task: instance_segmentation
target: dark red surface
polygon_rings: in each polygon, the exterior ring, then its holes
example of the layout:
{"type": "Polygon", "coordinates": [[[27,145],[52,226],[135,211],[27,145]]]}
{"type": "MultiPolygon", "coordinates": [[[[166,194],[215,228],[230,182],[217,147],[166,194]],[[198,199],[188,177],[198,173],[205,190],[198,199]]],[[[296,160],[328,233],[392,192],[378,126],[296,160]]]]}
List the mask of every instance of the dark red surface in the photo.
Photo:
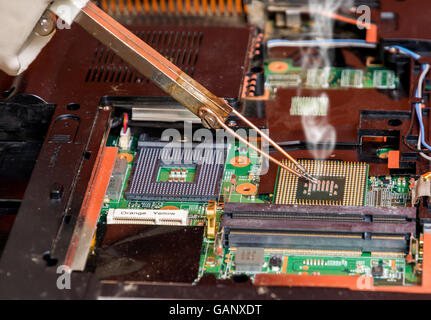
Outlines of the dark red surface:
{"type": "MultiPolygon", "coordinates": [[[[431,39],[431,28],[428,27],[429,23],[430,2],[426,0],[381,0],[381,8],[380,12],[393,12],[397,14],[397,25],[395,29],[384,30],[382,27],[379,33],[379,37],[386,38],[393,38],[397,39],[404,38],[431,39]]],[[[379,12],[373,15],[373,19],[377,19],[377,23],[379,26],[379,12]]]]}
{"type": "Polygon", "coordinates": [[[305,136],[302,125],[301,116],[291,116],[289,112],[290,110],[291,99],[296,96],[309,96],[318,97],[322,94],[326,95],[330,102],[328,113],[325,121],[336,129],[337,137],[337,142],[349,142],[356,143],[360,119],[360,110],[391,110],[410,111],[410,106],[407,99],[403,99],[399,101],[392,100],[388,96],[373,89],[358,89],[336,90],[319,91],[303,90],[300,93],[293,89],[278,89],[276,99],[267,102],[267,120],[269,129],[272,136],[276,141],[291,141],[300,140],[305,141],[305,136]]]}
{"type": "Polygon", "coordinates": [[[102,280],[130,281],[163,282],[192,283],[196,278],[198,271],[204,231],[203,227],[154,226],[138,225],[119,225],[106,225],[106,233],[101,248],[97,250],[97,261],[96,276],[102,280]]]}
{"type": "MultiPolygon", "coordinates": [[[[134,81],[136,74],[133,75],[133,81],[129,82],[131,70],[128,65],[128,74],[124,71],[127,66],[116,56],[107,54],[106,48],[101,52],[102,46],[84,30],[79,25],[74,25],[71,30],[64,30],[58,31],[54,38],[42,52],[20,82],[20,90],[29,93],[34,93],[47,101],[53,102],[61,105],[72,101],[97,106],[101,97],[106,95],[121,96],[155,96],[166,95],[162,90],[144,80],[139,83],[134,81]],[[104,81],[106,74],[89,81],[87,77],[90,67],[115,67],[118,72],[120,66],[123,71],[117,82],[117,77],[112,81],[104,81]]],[[[163,53],[169,48],[169,57],[174,49],[182,51],[178,64],[183,67],[193,64],[189,59],[197,59],[194,68],[193,77],[216,95],[224,97],[236,97],[239,93],[246,62],[246,52],[249,41],[251,29],[244,27],[225,28],[221,27],[132,27],[131,30],[141,35],[146,40],[163,53]],[[163,35],[165,31],[179,33],[180,37],[174,46],[174,38],[169,46],[167,39],[163,40],[159,33],[163,35]],[[183,50],[191,48],[199,51],[197,58],[186,56],[183,63],[183,50]],[[190,36],[194,33],[202,33],[199,46],[196,39],[192,45],[190,36]],[[184,33],[189,36],[188,40],[180,36],[184,33]]],[[[172,60],[176,61],[177,57],[175,53],[172,60]]]]}

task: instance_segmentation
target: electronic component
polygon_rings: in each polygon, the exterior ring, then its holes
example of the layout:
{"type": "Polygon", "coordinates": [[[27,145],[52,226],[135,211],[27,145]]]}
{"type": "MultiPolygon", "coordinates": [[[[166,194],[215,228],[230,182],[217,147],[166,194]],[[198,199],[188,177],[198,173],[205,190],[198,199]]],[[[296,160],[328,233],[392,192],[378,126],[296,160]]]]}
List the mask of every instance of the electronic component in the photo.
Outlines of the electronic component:
{"type": "MultiPolygon", "coordinates": [[[[415,209],[410,207],[398,207],[395,214],[392,208],[380,207],[339,207],[331,206],[287,205],[256,203],[252,204],[242,203],[225,203],[223,219],[230,217],[235,220],[261,220],[262,226],[265,224],[262,220],[288,220],[292,226],[296,224],[292,221],[314,221],[322,223],[333,223],[333,228],[335,228],[337,223],[349,222],[353,223],[386,222],[387,226],[394,224],[398,225],[402,224],[406,225],[411,221],[415,219],[415,209]]],[[[374,231],[381,224],[373,227],[374,231]]],[[[309,229],[315,227],[311,223],[309,229]]],[[[272,226],[272,223],[267,224],[272,226]]],[[[385,229],[378,229],[382,231],[385,229]]]]}
{"type": "Polygon", "coordinates": [[[341,73],[341,84],[340,82],[341,87],[356,88],[362,88],[363,86],[363,78],[364,74],[362,70],[344,69],[341,73]]]}
{"type": "MultiPolygon", "coordinates": [[[[258,223],[258,221],[242,221],[249,229],[232,226],[226,229],[224,235],[224,245],[228,248],[235,248],[249,246],[260,248],[268,248],[268,250],[284,250],[292,254],[310,254],[317,252],[322,255],[337,255],[360,256],[364,253],[378,255],[404,257],[409,251],[409,233],[386,233],[382,234],[366,232],[349,232],[307,231],[304,222],[302,230],[292,230],[288,222],[270,221],[265,220],[261,227],[253,229],[251,227],[251,223],[258,223]],[[277,222],[280,226],[274,226],[277,222]],[[272,228],[268,228],[271,224],[272,228]]],[[[229,218],[225,218],[224,225],[229,224],[229,218]]],[[[295,226],[299,226],[296,222],[295,226]]]]}
{"type": "Polygon", "coordinates": [[[282,264],[282,258],[279,256],[271,256],[269,262],[269,266],[273,269],[277,269],[277,270],[281,268],[282,264]]]}
{"type": "Polygon", "coordinates": [[[127,170],[127,159],[121,157],[117,157],[116,161],[115,162],[114,167],[112,171],[112,175],[115,176],[124,176],[127,170]]]}
{"type": "Polygon", "coordinates": [[[175,182],[192,183],[194,180],[196,172],[196,166],[193,165],[177,167],[179,166],[171,166],[160,166],[158,174],[156,180],[158,182],[175,182]]]}
{"type": "Polygon", "coordinates": [[[377,265],[379,266],[373,266],[371,270],[371,273],[373,277],[379,277],[383,276],[383,266],[381,265],[377,265]]]}
{"type": "Polygon", "coordinates": [[[346,178],[342,177],[320,176],[317,184],[313,184],[302,181],[304,180],[299,180],[298,183],[296,195],[296,199],[300,202],[313,202],[315,201],[323,203],[328,200],[335,203],[342,203],[344,196],[346,178]]]}
{"type": "Polygon", "coordinates": [[[108,212],[107,219],[107,224],[137,224],[160,225],[187,225],[188,211],[184,210],[160,210],[138,209],[114,209],[110,208],[108,212]]]}
{"type": "Polygon", "coordinates": [[[207,238],[212,239],[216,238],[215,237],[216,231],[216,202],[214,201],[209,201],[206,210],[207,224],[206,235],[207,233],[207,238]]]}
{"type": "Polygon", "coordinates": [[[225,155],[224,148],[218,148],[202,150],[200,162],[194,159],[195,153],[193,149],[182,148],[164,149],[167,143],[151,142],[144,142],[140,141],[140,147],[133,165],[129,186],[125,194],[127,200],[170,200],[181,199],[187,201],[202,201],[217,200],[219,185],[219,180],[222,174],[222,170],[225,155]],[[172,158],[166,155],[172,151],[172,158]],[[169,157],[169,163],[162,161],[169,157]]]}
{"type": "Polygon", "coordinates": [[[253,150],[242,145],[238,141],[232,144],[229,144],[228,149],[226,162],[224,170],[221,193],[221,198],[226,202],[263,202],[257,196],[260,173],[266,161],[253,150]]]}
{"type": "Polygon", "coordinates": [[[119,201],[122,193],[124,179],[128,168],[127,164],[127,160],[123,157],[118,156],[115,162],[114,167],[111,174],[111,178],[105,196],[105,202],[114,201],[119,201]]]}
{"type": "Polygon", "coordinates": [[[330,67],[325,67],[327,68],[319,69],[315,68],[307,70],[307,72],[306,85],[311,88],[328,88],[329,86],[329,79],[331,71],[330,67]]]}
{"type": "Polygon", "coordinates": [[[336,89],[351,88],[360,89],[365,88],[388,89],[395,89],[399,87],[399,79],[393,70],[387,69],[383,66],[370,66],[363,70],[359,69],[332,67],[328,66],[320,68],[315,67],[307,69],[294,65],[292,59],[268,60],[265,63],[265,85],[267,89],[281,88],[302,87],[310,89],[336,89]]]}
{"type": "Polygon", "coordinates": [[[419,199],[423,197],[431,197],[431,181],[429,177],[429,173],[428,173],[424,175],[423,175],[413,183],[412,190],[412,206],[413,206],[418,203],[419,199]]]}
{"type": "Polygon", "coordinates": [[[301,84],[302,80],[299,74],[291,73],[287,73],[289,74],[273,74],[268,76],[267,80],[270,82],[271,86],[280,88],[297,87],[301,84]]]}
{"type": "Polygon", "coordinates": [[[131,141],[131,132],[130,128],[126,128],[128,129],[122,129],[120,133],[119,143],[118,143],[120,148],[124,150],[129,150],[131,141]]]}
{"type": "Polygon", "coordinates": [[[309,253],[315,250],[319,250],[320,254],[336,254],[360,256],[365,252],[378,254],[403,256],[409,251],[410,245],[409,239],[411,234],[415,229],[415,208],[403,207],[398,208],[396,213],[390,208],[315,206],[281,205],[269,204],[226,203],[224,209],[221,225],[223,232],[223,244],[226,248],[245,247],[256,247],[288,250],[292,253],[309,253]]]}
{"type": "Polygon", "coordinates": [[[327,96],[322,96],[320,97],[293,97],[291,101],[290,113],[291,115],[308,116],[327,116],[328,112],[329,104],[329,100],[327,96]]]}
{"type": "Polygon", "coordinates": [[[287,173],[283,170],[279,171],[278,181],[274,203],[279,204],[325,205],[346,206],[360,206],[364,205],[368,167],[367,163],[353,162],[348,162],[328,160],[300,160],[299,163],[305,167],[312,175],[318,177],[318,184],[312,184],[287,173]]]}
{"type": "Polygon", "coordinates": [[[408,178],[404,177],[388,176],[382,177],[370,177],[368,180],[368,187],[366,199],[366,206],[382,206],[386,207],[397,206],[406,206],[410,203],[411,199],[411,193],[409,189],[409,183],[408,178]]]}
{"type": "Polygon", "coordinates": [[[235,264],[235,270],[238,272],[260,272],[264,261],[264,248],[237,247],[234,260],[235,264]]]}
{"type": "Polygon", "coordinates": [[[123,183],[123,177],[118,175],[116,175],[111,177],[107,190],[105,197],[106,201],[116,201],[120,200],[123,183]]]}
{"type": "MultiPolygon", "coordinates": [[[[211,160],[209,165],[194,158],[195,148],[181,122],[192,122],[192,134],[201,128],[201,116],[211,128],[221,119],[211,104],[194,104],[191,112],[171,98],[156,98],[160,91],[136,69],[109,49],[80,33],[74,36],[85,50],[72,51],[62,69],[43,56],[40,67],[26,73],[26,89],[62,106],[58,109],[35,173],[32,185],[22,203],[21,215],[40,207],[40,215],[55,216],[59,209],[54,200],[46,202],[44,192],[64,185],[63,203],[72,203],[65,213],[74,216],[66,229],[53,219],[36,219],[13,232],[2,263],[13,277],[6,287],[24,283],[22,275],[34,279],[41,272],[20,262],[46,251],[46,241],[36,241],[31,250],[21,250],[22,245],[30,243],[15,236],[41,220],[47,238],[72,239],[65,260],[80,244],[92,250],[79,256],[84,273],[102,281],[103,292],[117,297],[179,293],[202,297],[202,286],[198,285],[196,293],[184,289],[184,284],[202,284],[211,295],[219,279],[228,285],[240,277],[257,286],[277,285],[277,296],[283,298],[292,293],[279,287],[292,285],[351,289],[350,294],[363,289],[416,293],[430,291],[428,253],[431,186],[428,173],[414,181],[419,174],[428,171],[430,119],[429,44],[422,28],[415,28],[418,37],[409,38],[405,23],[397,23],[405,5],[391,4],[380,10],[379,0],[359,1],[324,12],[324,17],[305,0],[238,2],[233,16],[221,1],[216,19],[198,19],[195,26],[160,26],[156,18],[150,26],[134,24],[142,13],[154,15],[135,3],[121,9],[123,1],[109,0],[97,3],[133,26],[133,32],[178,67],[167,75],[180,75],[168,93],[193,92],[187,73],[216,93],[215,103],[224,106],[223,96],[237,113],[257,120],[260,130],[265,125],[284,150],[290,150],[295,157],[315,156],[315,160],[304,160],[299,163],[318,178],[315,184],[280,169],[277,175],[255,148],[266,150],[264,140],[247,132],[246,143],[229,140],[223,151],[207,148],[208,157],[223,159],[227,150],[226,161],[211,160]],[[186,142],[172,151],[174,157],[171,162],[163,156],[167,144],[158,140],[162,130],[169,127],[179,129],[180,135],[171,142],[186,142]],[[362,2],[378,10],[371,12],[376,24],[360,23],[367,30],[359,30],[357,6],[362,2]],[[45,90],[34,70],[46,70],[58,90],[45,90]],[[260,28],[248,27],[259,14],[259,4],[264,15],[271,12],[260,28]],[[108,166],[102,161],[106,154],[104,143],[118,150],[108,166]],[[321,33],[321,18],[335,27],[334,32],[321,33]],[[316,126],[322,127],[323,140],[309,132],[316,126]],[[217,55],[207,53],[215,43],[220,47],[217,55]],[[101,98],[96,114],[93,98],[101,98]],[[103,188],[98,188],[98,174],[103,177],[103,188]],[[234,33],[223,21],[235,23],[234,33]],[[97,223],[97,234],[90,245],[90,239],[97,223]],[[133,290],[123,290],[126,283],[133,283],[133,290]],[[334,136],[324,130],[330,127],[337,131],[334,136]],[[84,66],[74,66],[73,60],[85,62],[84,66]],[[174,289],[159,290],[154,285],[174,289]],[[64,107],[64,100],[75,102],[64,107]],[[139,133],[148,137],[138,141],[139,133]],[[90,207],[92,215],[83,215],[90,207]],[[386,20],[393,15],[393,25],[386,20]],[[367,179],[368,167],[373,176],[367,179]],[[131,13],[137,19],[126,19],[131,13]],[[397,30],[401,37],[391,36],[397,30]],[[101,201],[85,201],[96,197],[101,201]],[[87,221],[93,228],[88,232],[87,221]]],[[[229,130],[237,132],[248,123],[234,113],[227,121],[229,130]]],[[[53,42],[52,53],[71,46],[66,34],[53,42]]],[[[66,242],[52,248],[52,257],[62,256],[67,247],[66,242]]],[[[22,127],[18,121],[6,121],[6,133],[13,126],[22,127]]],[[[55,297],[59,292],[35,288],[34,293],[43,292],[55,297]]],[[[18,94],[9,96],[13,100],[33,100],[18,94]]],[[[246,285],[239,294],[246,297],[252,287],[246,285]]],[[[160,75],[155,72],[156,82],[165,85],[160,75]]],[[[10,94],[9,82],[6,78],[5,96],[10,94]]],[[[181,18],[189,18],[184,5],[181,18]]],[[[279,150],[275,145],[268,150],[272,154],[279,150]]],[[[209,101],[192,95],[193,101],[209,101]]],[[[224,290],[228,297],[239,293],[224,290]]],[[[53,259],[46,253],[43,258],[49,262],[53,259]]],[[[90,289],[88,296],[96,297],[90,289]]]]}
{"type": "Polygon", "coordinates": [[[396,77],[394,72],[390,70],[375,70],[373,73],[373,84],[374,88],[383,89],[394,89],[396,86],[396,82],[395,84],[396,77]]]}

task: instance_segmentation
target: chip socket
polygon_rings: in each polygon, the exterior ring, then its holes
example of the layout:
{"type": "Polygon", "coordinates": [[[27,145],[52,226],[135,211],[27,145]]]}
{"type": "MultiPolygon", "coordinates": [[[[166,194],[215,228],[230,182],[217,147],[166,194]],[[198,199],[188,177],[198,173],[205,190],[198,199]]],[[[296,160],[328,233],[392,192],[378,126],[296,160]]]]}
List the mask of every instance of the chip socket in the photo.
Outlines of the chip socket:
{"type": "Polygon", "coordinates": [[[142,142],[133,165],[128,187],[125,193],[126,199],[130,201],[141,201],[145,200],[155,201],[162,200],[167,201],[171,200],[194,201],[208,201],[217,199],[219,191],[219,187],[225,159],[225,148],[208,148],[202,149],[201,159],[198,162],[195,158],[194,149],[179,148],[165,149],[166,144],[149,142],[142,142]],[[174,168],[175,178],[160,179],[160,170],[168,167],[174,168]],[[168,164],[163,161],[165,152],[172,153],[172,161],[168,164]],[[180,170],[182,175],[185,169],[186,175],[176,178],[176,175],[180,170]],[[193,179],[188,179],[187,174],[193,170],[193,179]]]}

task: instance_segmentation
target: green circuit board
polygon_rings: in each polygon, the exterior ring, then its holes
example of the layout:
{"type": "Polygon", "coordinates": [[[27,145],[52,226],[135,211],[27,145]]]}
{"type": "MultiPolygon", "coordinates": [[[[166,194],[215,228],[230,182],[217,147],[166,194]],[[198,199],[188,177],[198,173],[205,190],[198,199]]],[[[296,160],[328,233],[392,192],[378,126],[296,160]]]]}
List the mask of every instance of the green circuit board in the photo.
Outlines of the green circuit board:
{"type": "Polygon", "coordinates": [[[268,195],[259,195],[258,191],[261,171],[264,167],[264,160],[257,152],[237,141],[233,144],[228,145],[227,155],[225,165],[219,200],[222,202],[258,203],[269,202],[268,195]]]}
{"type": "Polygon", "coordinates": [[[399,85],[399,80],[393,71],[379,66],[372,66],[368,67],[364,70],[358,69],[333,67],[321,68],[310,68],[305,71],[300,67],[294,65],[291,59],[278,59],[276,60],[267,60],[265,63],[265,87],[271,91],[277,88],[295,88],[300,87],[308,89],[340,89],[355,88],[396,89],[399,85]]]}
{"type": "MultiPolygon", "coordinates": [[[[373,276],[375,286],[384,285],[416,285],[420,283],[420,276],[415,269],[415,264],[409,264],[404,257],[378,257],[365,254],[358,256],[296,254],[281,251],[273,252],[264,251],[263,262],[258,270],[250,271],[238,270],[235,263],[236,255],[236,249],[226,248],[220,245],[219,240],[208,238],[205,232],[202,245],[199,270],[196,282],[206,274],[210,274],[219,279],[227,279],[239,274],[246,274],[253,280],[257,273],[270,274],[297,274],[355,276],[373,276]]],[[[217,231],[223,212],[223,203],[228,202],[251,203],[272,203],[272,194],[264,195],[259,194],[260,172],[263,166],[263,160],[254,150],[247,148],[237,141],[228,145],[216,216],[217,231]],[[250,190],[242,186],[247,185],[250,190]]],[[[207,224],[206,210],[208,203],[200,202],[172,201],[129,201],[124,197],[133,164],[133,160],[127,164],[127,169],[121,187],[121,196],[117,199],[105,199],[99,220],[99,224],[105,224],[109,209],[125,208],[132,209],[160,209],[165,208],[173,210],[179,209],[188,211],[187,226],[203,226],[207,224]]],[[[368,198],[372,194],[384,190],[389,190],[399,196],[391,198],[390,206],[407,205],[410,198],[407,178],[399,177],[369,177],[368,182],[368,198]]],[[[192,181],[195,168],[191,167],[177,168],[163,167],[156,178],[162,181],[181,176],[186,181],[192,181]]],[[[137,138],[133,138],[130,150],[119,150],[119,153],[128,153],[134,158],[137,151],[137,138]]],[[[107,145],[118,147],[118,137],[110,137],[107,145]]],[[[384,203],[372,203],[368,201],[366,205],[384,205],[384,203]]]]}
{"type": "MultiPolygon", "coordinates": [[[[415,264],[407,263],[405,257],[384,257],[372,256],[368,252],[358,256],[334,256],[318,254],[314,255],[288,253],[284,252],[269,252],[265,250],[263,263],[259,270],[251,272],[237,271],[235,263],[235,250],[218,246],[215,240],[205,239],[202,248],[199,278],[206,274],[212,274],[221,279],[228,279],[235,275],[247,274],[252,280],[257,273],[269,274],[324,275],[355,276],[373,276],[375,286],[404,285],[418,285],[422,279],[415,268],[415,264]],[[281,261],[280,265],[272,265],[271,260],[276,258],[281,261]]],[[[259,180],[253,180],[254,175],[249,175],[255,165],[259,166],[259,162],[249,155],[241,152],[239,144],[229,146],[225,167],[225,174],[223,180],[223,187],[221,195],[226,201],[256,203],[265,202],[265,198],[244,196],[234,191],[234,186],[239,183],[254,183],[258,188],[259,180]],[[233,165],[238,156],[246,156],[252,159],[248,165],[237,167],[233,165]],[[232,179],[233,174],[237,179],[232,179]]],[[[366,184],[369,198],[376,199],[374,194],[389,188],[393,193],[389,206],[404,206],[409,203],[410,195],[407,178],[403,177],[392,176],[390,177],[369,177],[366,184]]],[[[375,203],[376,206],[384,206],[384,203],[375,203]]],[[[268,195],[267,200],[272,197],[268,195]]]]}
{"type": "MultiPolygon", "coordinates": [[[[154,210],[163,209],[184,210],[188,211],[188,220],[187,224],[190,226],[201,226],[205,225],[206,217],[206,209],[207,203],[201,202],[150,201],[130,201],[126,199],[124,195],[130,176],[131,171],[133,164],[133,159],[127,166],[126,174],[122,182],[119,199],[110,199],[106,197],[100,214],[99,223],[105,223],[107,214],[110,209],[116,209],[120,208],[125,209],[147,209],[154,210]]],[[[179,184],[181,179],[185,180],[181,182],[186,182],[193,181],[196,170],[194,167],[184,167],[179,168],[175,167],[161,167],[157,179],[159,181],[168,181],[173,178],[177,178],[179,184]]],[[[124,153],[129,153],[134,159],[137,149],[137,138],[133,137],[130,149],[126,150],[119,149],[119,154],[124,153]]],[[[118,137],[110,136],[107,143],[107,146],[118,147],[118,137]]]]}
{"type": "Polygon", "coordinates": [[[406,263],[405,258],[397,258],[377,257],[364,254],[359,257],[330,256],[318,255],[296,255],[280,253],[269,253],[265,251],[263,263],[259,270],[251,272],[237,271],[235,263],[235,251],[225,249],[221,255],[214,254],[213,243],[207,243],[203,248],[201,259],[200,277],[205,273],[215,274],[219,279],[227,279],[239,274],[246,274],[253,279],[257,273],[272,274],[315,275],[363,276],[373,277],[375,286],[404,285],[419,285],[420,279],[414,269],[414,265],[406,263]]]}
{"type": "Polygon", "coordinates": [[[403,207],[411,205],[411,192],[409,186],[409,178],[401,176],[383,176],[381,177],[369,177],[368,181],[366,201],[366,206],[375,206],[386,207],[399,206],[403,207]]]}

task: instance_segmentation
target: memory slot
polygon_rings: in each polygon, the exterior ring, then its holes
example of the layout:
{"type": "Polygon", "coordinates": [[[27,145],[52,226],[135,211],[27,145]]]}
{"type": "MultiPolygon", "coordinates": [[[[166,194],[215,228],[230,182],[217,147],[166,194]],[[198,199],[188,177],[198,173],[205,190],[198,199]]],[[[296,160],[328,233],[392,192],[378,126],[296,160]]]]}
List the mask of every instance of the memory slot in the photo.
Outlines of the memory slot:
{"type": "Polygon", "coordinates": [[[320,250],[341,252],[343,251],[350,252],[354,251],[364,253],[388,252],[397,253],[409,253],[409,234],[377,236],[366,232],[362,233],[336,233],[322,232],[308,233],[291,231],[255,230],[241,230],[225,227],[223,238],[225,247],[233,248],[244,247],[252,247],[282,249],[299,250],[303,251],[310,250],[320,250]]]}
{"type": "MultiPolygon", "coordinates": [[[[306,250],[302,249],[291,249],[269,248],[264,248],[264,254],[278,254],[296,256],[316,256],[349,257],[362,257],[362,252],[358,250],[354,251],[340,250],[318,250],[310,249],[306,250]]],[[[371,252],[371,257],[380,257],[389,258],[387,257],[396,258],[403,258],[406,254],[402,252],[381,252],[371,252]]],[[[228,249],[232,252],[236,252],[237,248],[235,247],[231,247],[228,249]]]]}
{"type": "Polygon", "coordinates": [[[223,231],[223,245],[230,248],[235,247],[258,247],[300,251],[319,250],[335,252],[364,252],[368,253],[389,252],[403,255],[409,251],[409,239],[416,229],[415,208],[379,208],[357,207],[340,207],[336,208],[324,206],[307,206],[264,204],[226,203],[224,209],[224,213],[221,223],[221,227],[223,231]]]}
{"type": "Polygon", "coordinates": [[[330,206],[306,206],[270,204],[225,203],[224,215],[236,219],[282,220],[299,221],[343,222],[371,223],[396,224],[408,224],[416,219],[416,212],[415,208],[408,207],[398,208],[383,207],[379,208],[369,207],[339,207],[335,208],[330,206]]]}

